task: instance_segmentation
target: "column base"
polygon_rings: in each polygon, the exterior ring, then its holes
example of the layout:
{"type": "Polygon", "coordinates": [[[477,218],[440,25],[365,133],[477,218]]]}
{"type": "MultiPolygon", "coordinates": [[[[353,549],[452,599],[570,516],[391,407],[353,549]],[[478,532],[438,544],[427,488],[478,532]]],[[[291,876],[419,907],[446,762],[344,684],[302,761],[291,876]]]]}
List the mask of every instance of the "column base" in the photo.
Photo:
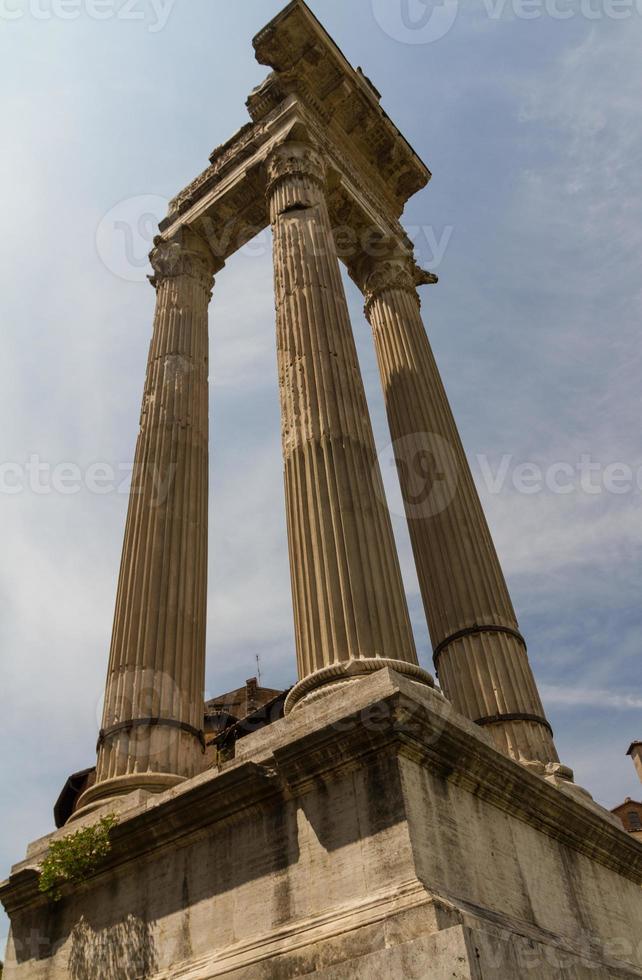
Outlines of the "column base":
{"type": "Polygon", "coordinates": [[[292,688],[285,702],[284,711],[286,716],[303,703],[312,701],[329,693],[339,685],[370,674],[375,671],[386,668],[408,677],[413,680],[431,687],[435,686],[433,676],[418,665],[390,658],[365,658],[347,660],[324,667],[302,679],[292,688]]]}
{"type": "Polygon", "coordinates": [[[133,792],[140,791],[151,793],[161,793],[185,781],[185,777],[174,774],[148,772],[128,774],[120,776],[94,784],[81,795],[78,806],[67,823],[71,823],[98,809],[105,807],[110,801],[119,799],[133,792]]]}

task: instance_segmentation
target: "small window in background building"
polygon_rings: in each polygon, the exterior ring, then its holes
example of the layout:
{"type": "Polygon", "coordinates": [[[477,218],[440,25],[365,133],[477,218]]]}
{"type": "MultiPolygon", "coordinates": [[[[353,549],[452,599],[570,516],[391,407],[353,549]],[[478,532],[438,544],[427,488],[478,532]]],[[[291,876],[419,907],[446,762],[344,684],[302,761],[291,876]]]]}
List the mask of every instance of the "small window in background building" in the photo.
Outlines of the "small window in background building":
{"type": "Polygon", "coordinates": [[[642,821],[640,815],[637,811],[629,811],[627,815],[629,824],[630,831],[642,831],[642,821]]]}

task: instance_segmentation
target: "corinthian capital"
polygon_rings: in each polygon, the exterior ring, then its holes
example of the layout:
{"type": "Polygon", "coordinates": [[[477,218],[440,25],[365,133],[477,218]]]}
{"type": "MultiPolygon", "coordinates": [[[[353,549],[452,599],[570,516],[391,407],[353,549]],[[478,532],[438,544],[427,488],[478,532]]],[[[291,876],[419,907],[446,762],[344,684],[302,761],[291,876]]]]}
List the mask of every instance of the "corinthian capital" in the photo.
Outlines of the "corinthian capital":
{"type": "Polygon", "coordinates": [[[216,267],[214,258],[208,247],[200,237],[189,229],[184,229],[174,238],[167,240],[158,235],[154,240],[154,247],[148,256],[155,274],[148,278],[155,289],[166,280],[186,276],[199,280],[205,288],[211,290],[213,286],[216,267]]]}
{"type": "Polygon", "coordinates": [[[421,285],[437,283],[438,277],[419,268],[412,254],[399,254],[382,258],[370,258],[362,274],[361,278],[365,301],[365,311],[367,317],[374,301],[386,291],[393,290],[400,290],[410,294],[419,305],[420,299],[416,288],[421,285]]]}
{"type": "Polygon", "coordinates": [[[274,191],[283,181],[293,178],[306,178],[323,187],[325,182],[325,161],[322,153],[316,148],[306,143],[291,141],[278,145],[272,152],[267,160],[267,193],[268,199],[274,191]]]}

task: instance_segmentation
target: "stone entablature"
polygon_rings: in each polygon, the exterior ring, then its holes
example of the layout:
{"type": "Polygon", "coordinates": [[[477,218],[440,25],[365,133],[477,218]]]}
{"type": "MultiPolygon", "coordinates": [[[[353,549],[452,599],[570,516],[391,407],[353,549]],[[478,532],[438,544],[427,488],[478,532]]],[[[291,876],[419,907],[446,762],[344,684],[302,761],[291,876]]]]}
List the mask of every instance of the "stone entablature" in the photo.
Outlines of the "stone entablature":
{"type": "MultiPolygon", "coordinates": [[[[253,123],[248,123],[210,155],[210,166],[170,203],[170,218],[182,213],[216,183],[221,182],[238,164],[251,163],[255,146],[263,140],[285,104],[294,100],[309,117],[317,121],[318,136],[328,147],[333,146],[341,162],[341,171],[352,171],[375,208],[393,219],[399,218],[409,198],[427,185],[432,175],[381,107],[379,94],[361,72],[354,70],[308,8],[296,0],[254,38],[257,59],[276,70],[248,97],[247,104],[253,123]]],[[[403,235],[401,227],[394,229],[403,235]]]]}
{"type": "Polygon", "coordinates": [[[320,119],[336,144],[345,148],[379,201],[397,218],[401,215],[408,199],[424,187],[431,178],[430,171],[390,119],[380,104],[381,96],[359,68],[356,72],[306,5],[294,0],[253,40],[257,61],[275,70],[249,98],[247,103],[250,114],[255,121],[261,120],[290,94],[320,119]]]}
{"type": "Polygon", "coordinates": [[[203,235],[212,251],[222,263],[270,224],[266,197],[266,162],[274,148],[288,139],[305,139],[323,153],[328,173],[326,189],[327,203],[341,258],[349,265],[368,252],[379,254],[388,242],[394,243],[412,258],[413,246],[394,211],[376,192],[377,180],[363,168],[363,161],[351,154],[350,146],[334,135],[317,115],[291,93],[260,122],[245,127],[212,155],[214,162],[170,202],[168,217],[159,224],[163,236],[169,239],[183,226],[188,225],[203,235]],[[348,242],[342,248],[341,241],[347,238],[348,242]]]}

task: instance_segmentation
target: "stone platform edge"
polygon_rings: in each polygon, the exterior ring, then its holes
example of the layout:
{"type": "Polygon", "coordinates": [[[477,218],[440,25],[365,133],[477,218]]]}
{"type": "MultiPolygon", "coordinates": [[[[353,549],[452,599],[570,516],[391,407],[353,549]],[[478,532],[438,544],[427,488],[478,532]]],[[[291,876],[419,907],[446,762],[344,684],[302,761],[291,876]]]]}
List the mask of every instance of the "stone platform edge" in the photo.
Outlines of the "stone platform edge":
{"type": "MultiPolygon", "coordinates": [[[[211,769],[169,791],[151,797],[137,792],[106,808],[119,814],[119,822],[112,832],[112,850],[100,871],[80,887],[90,887],[96,879],[165,847],[188,844],[220,821],[239,820],[248,808],[258,807],[269,798],[302,794],[320,777],[362,765],[366,757],[392,748],[496,807],[637,884],[642,884],[642,845],[617,826],[608,812],[573,792],[552,784],[498,752],[483,731],[455,711],[440,693],[384,668],[369,677],[353,682],[247,738],[237,745],[237,758],[217,769],[211,769]]],[[[49,900],[38,891],[38,868],[51,842],[70,832],[65,828],[30,845],[26,860],[14,866],[10,878],[0,885],[0,900],[9,914],[26,906],[35,907],[49,900]]],[[[72,828],[97,821],[102,811],[96,811],[72,828]]]]}

